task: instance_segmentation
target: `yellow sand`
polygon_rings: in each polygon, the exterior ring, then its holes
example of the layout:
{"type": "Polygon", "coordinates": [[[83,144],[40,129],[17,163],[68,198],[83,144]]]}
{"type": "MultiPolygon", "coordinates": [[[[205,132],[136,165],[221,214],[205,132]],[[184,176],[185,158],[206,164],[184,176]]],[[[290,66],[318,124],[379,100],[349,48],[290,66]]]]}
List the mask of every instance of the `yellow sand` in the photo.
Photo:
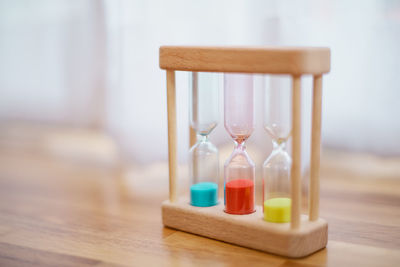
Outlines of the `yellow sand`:
{"type": "Polygon", "coordinates": [[[289,198],[271,198],[273,199],[269,199],[264,202],[264,220],[271,222],[279,223],[290,222],[291,208],[291,199],[289,198]]]}

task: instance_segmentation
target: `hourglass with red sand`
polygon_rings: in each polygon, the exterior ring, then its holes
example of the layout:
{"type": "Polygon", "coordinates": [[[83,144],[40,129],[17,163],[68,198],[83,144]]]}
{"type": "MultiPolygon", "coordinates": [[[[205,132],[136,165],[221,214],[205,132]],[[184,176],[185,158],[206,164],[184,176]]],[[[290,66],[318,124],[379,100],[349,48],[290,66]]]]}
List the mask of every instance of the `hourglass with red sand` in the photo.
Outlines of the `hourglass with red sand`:
{"type": "Polygon", "coordinates": [[[248,214],[255,211],[254,205],[255,201],[255,164],[248,155],[246,151],[245,142],[250,136],[255,128],[254,121],[254,101],[253,76],[246,74],[224,74],[224,124],[225,128],[234,141],[235,145],[234,150],[224,165],[224,192],[225,212],[232,214],[248,214]]]}

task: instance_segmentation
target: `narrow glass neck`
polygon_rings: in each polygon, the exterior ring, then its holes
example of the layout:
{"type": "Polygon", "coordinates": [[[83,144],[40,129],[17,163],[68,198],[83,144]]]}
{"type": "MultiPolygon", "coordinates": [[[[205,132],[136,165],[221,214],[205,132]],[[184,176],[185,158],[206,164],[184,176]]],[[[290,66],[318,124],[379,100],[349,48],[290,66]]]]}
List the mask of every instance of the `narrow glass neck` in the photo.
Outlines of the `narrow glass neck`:
{"type": "Polygon", "coordinates": [[[235,145],[235,150],[245,151],[246,148],[245,143],[244,141],[240,142],[240,143],[236,141],[234,141],[235,145]]]}
{"type": "Polygon", "coordinates": [[[286,142],[281,140],[282,139],[275,140],[277,139],[273,139],[272,141],[273,145],[273,150],[276,151],[285,151],[286,153],[286,142]]]}
{"type": "Polygon", "coordinates": [[[208,142],[209,140],[208,135],[198,134],[197,135],[197,141],[200,143],[208,142]]]}

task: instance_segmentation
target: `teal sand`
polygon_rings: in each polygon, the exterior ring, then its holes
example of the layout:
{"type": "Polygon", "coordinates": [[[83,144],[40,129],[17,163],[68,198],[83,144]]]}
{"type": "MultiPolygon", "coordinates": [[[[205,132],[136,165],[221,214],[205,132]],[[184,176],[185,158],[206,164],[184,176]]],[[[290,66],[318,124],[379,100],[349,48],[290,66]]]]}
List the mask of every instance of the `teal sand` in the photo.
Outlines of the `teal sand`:
{"type": "Polygon", "coordinates": [[[201,182],[203,183],[198,183],[193,185],[190,187],[191,197],[191,205],[201,207],[206,207],[213,206],[218,204],[218,186],[216,183],[206,182],[201,182]]]}

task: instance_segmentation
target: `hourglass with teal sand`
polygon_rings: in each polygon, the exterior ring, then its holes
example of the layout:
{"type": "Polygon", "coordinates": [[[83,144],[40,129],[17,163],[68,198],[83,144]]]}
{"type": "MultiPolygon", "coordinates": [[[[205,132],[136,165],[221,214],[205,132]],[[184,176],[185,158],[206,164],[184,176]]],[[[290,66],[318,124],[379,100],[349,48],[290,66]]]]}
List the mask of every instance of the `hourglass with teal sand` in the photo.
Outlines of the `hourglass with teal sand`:
{"type": "Polygon", "coordinates": [[[272,140],[273,148],[272,152],[263,164],[263,200],[264,220],[269,222],[280,223],[290,222],[291,210],[290,187],[290,173],[292,160],[286,149],[286,145],[291,133],[291,118],[290,113],[291,85],[284,83],[291,79],[287,78],[274,76],[264,76],[265,82],[264,123],[264,127],[272,140]]]}
{"type": "Polygon", "coordinates": [[[196,132],[197,138],[197,142],[190,150],[189,165],[189,169],[191,181],[190,190],[190,204],[199,207],[206,207],[213,206],[218,204],[218,188],[219,164],[218,149],[209,140],[209,135],[217,125],[219,112],[218,103],[219,75],[215,73],[210,73],[192,72],[190,75],[191,79],[190,102],[190,122],[192,129],[196,132]]]}

